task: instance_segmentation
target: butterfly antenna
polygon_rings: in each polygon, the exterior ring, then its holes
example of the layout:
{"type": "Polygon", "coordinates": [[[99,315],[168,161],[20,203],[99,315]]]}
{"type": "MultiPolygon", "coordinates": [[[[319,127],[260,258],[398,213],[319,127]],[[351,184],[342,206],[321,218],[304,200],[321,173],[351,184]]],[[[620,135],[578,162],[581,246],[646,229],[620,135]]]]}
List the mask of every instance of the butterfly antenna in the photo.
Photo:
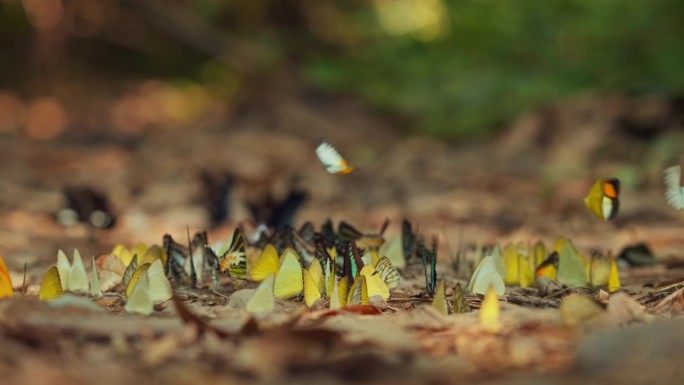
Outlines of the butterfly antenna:
{"type": "Polygon", "coordinates": [[[24,270],[22,286],[21,290],[21,294],[24,295],[26,294],[26,290],[27,288],[26,284],[27,268],[27,262],[25,262],[24,265],[24,270]]]}

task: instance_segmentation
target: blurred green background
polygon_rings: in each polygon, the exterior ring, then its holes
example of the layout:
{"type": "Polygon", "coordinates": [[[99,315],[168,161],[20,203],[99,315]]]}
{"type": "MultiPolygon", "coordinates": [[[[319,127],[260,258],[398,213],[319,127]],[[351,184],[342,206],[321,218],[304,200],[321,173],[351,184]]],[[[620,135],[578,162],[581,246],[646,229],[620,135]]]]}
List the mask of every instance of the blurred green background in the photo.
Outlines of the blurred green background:
{"type": "Polygon", "coordinates": [[[52,94],[64,82],[91,82],[115,93],[122,81],[154,78],[175,89],[193,90],[193,101],[200,96],[232,103],[275,87],[278,79],[287,78],[308,90],[357,98],[372,107],[400,118],[401,129],[449,138],[487,137],[527,109],[582,94],[680,95],[684,87],[684,2],[677,0],[632,1],[604,0],[560,0],[548,2],[529,0],[349,0],[172,0],[1,0],[0,5],[0,84],[24,98],[52,94]]]}

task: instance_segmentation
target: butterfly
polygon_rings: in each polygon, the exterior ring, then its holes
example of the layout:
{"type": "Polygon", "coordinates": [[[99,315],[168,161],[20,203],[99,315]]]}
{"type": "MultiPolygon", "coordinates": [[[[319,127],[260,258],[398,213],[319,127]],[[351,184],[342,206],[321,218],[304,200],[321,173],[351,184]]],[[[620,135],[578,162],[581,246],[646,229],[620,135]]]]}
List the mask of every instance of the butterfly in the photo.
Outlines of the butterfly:
{"type": "Polygon", "coordinates": [[[338,229],[338,236],[342,244],[346,245],[349,241],[354,240],[361,251],[365,253],[368,250],[372,250],[377,251],[384,243],[383,235],[389,223],[389,219],[385,219],[382,226],[377,234],[366,234],[362,233],[351,225],[344,221],[340,222],[338,229]]]}
{"type": "Polygon", "coordinates": [[[230,217],[229,197],[235,181],[234,174],[227,172],[210,172],[206,170],[202,170],[199,175],[199,179],[202,193],[202,200],[209,215],[209,219],[211,226],[217,226],[230,217]]]}
{"type": "Polygon", "coordinates": [[[246,305],[246,309],[250,314],[258,315],[272,312],[275,306],[274,287],[275,274],[271,273],[263,279],[246,305]]]}
{"type": "Polygon", "coordinates": [[[432,250],[427,249],[427,248],[422,241],[418,241],[418,250],[422,259],[423,263],[426,285],[426,289],[428,293],[433,297],[435,292],[436,278],[436,264],[437,256],[436,252],[437,246],[437,239],[433,238],[432,246],[432,250]]]}
{"type": "Polygon", "coordinates": [[[329,142],[323,141],[318,146],[316,149],[316,154],[328,173],[333,174],[348,174],[354,171],[356,169],[348,163],[329,142]]]}
{"type": "Polygon", "coordinates": [[[153,302],[150,293],[150,288],[149,277],[145,274],[141,274],[135,283],[128,296],[124,308],[126,312],[144,315],[149,315],[153,313],[154,309],[153,302]]]}
{"type": "Polygon", "coordinates": [[[249,210],[255,223],[261,224],[265,224],[268,229],[281,230],[292,225],[295,217],[301,206],[305,203],[308,198],[308,194],[304,191],[297,189],[291,189],[286,197],[282,201],[275,200],[271,194],[267,194],[265,198],[259,201],[254,201],[247,204],[249,210]]]}
{"type": "Polygon", "coordinates": [[[58,268],[52,265],[44,275],[41,284],[39,294],[39,301],[49,301],[58,297],[62,295],[64,291],[63,290],[59,272],[58,268]]]}
{"type": "Polygon", "coordinates": [[[620,280],[616,263],[614,259],[600,253],[593,253],[587,266],[587,280],[592,287],[607,287],[609,292],[616,292],[620,287],[620,280]]]}
{"type": "Polygon", "coordinates": [[[94,257],[91,257],[91,278],[90,295],[95,298],[101,297],[102,293],[97,266],[97,264],[94,257]]]}
{"type": "Polygon", "coordinates": [[[562,245],[559,253],[557,273],[557,279],[558,283],[569,286],[586,286],[587,282],[585,263],[583,258],[577,251],[569,240],[562,237],[559,241],[562,245]]]}
{"type": "Polygon", "coordinates": [[[506,267],[506,273],[504,276],[504,283],[507,285],[518,285],[524,288],[533,287],[535,282],[533,267],[530,261],[527,248],[522,244],[516,246],[510,243],[504,248],[503,257],[506,267]]]}
{"type": "Polygon", "coordinates": [[[558,267],[559,255],[557,251],[553,251],[544,261],[537,266],[535,274],[537,278],[538,277],[544,276],[551,280],[556,280],[557,276],[557,271],[558,267]]]}
{"type": "Polygon", "coordinates": [[[584,199],[584,202],[587,207],[596,217],[602,220],[611,220],[615,218],[618,213],[619,206],[620,181],[616,178],[605,180],[605,181],[601,179],[597,180],[587,195],[584,199]]]}
{"type": "Polygon", "coordinates": [[[87,223],[94,227],[104,229],[108,229],[114,226],[116,222],[116,218],[111,211],[109,202],[105,195],[88,187],[82,186],[69,186],[64,189],[65,206],[56,212],[55,218],[57,222],[67,227],[72,226],[79,222],[87,223]]]}
{"type": "Polygon", "coordinates": [[[391,262],[389,258],[385,256],[379,259],[378,263],[375,265],[375,269],[378,273],[389,289],[389,291],[399,286],[400,281],[400,277],[398,271],[394,267],[391,262]]]}
{"type": "Polygon", "coordinates": [[[497,270],[494,259],[491,255],[483,258],[480,262],[469,281],[468,289],[471,293],[478,294],[486,294],[489,287],[493,286],[497,295],[502,296],[505,294],[505,285],[502,276],[497,270]]]}
{"type": "Polygon", "coordinates": [[[243,232],[240,227],[236,227],[228,247],[227,250],[215,252],[211,247],[205,246],[209,254],[217,262],[220,272],[228,272],[231,277],[241,278],[245,276],[247,268],[246,269],[247,262],[245,244],[243,232]]]}
{"type": "Polygon", "coordinates": [[[402,242],[404,257],[407,261],[411,259],[415,252],[417,244],[417,240],[416,233],[413,232],[411,223],[407,220],[405,218],[402,222],[402,242]]]}
{"type": "Polygon", "coordinates": [[[325,291],[326,283],[322,268],[318,260],[316,258],[312,263],[309,269],[303,269],[303,285],[305,302],[308,307],[312,307],[318,300],[324,297],[326,293],[325,291]]]}
{"type": "Polygon", "coordinates": [[[275,247],[269,243],[263,249],[260,255],[257,259],[251,266],[249,272],[249,278],[256,282],[260,282],[272,274],[277,274],[279,267],[278,253],[275,247]]]}
{"type": "Polygon", "coordinates": [[[449,315],[449,307],[446,298],[445,287],[445,283],[443,279],[437,287],[435,293],[431,306],[441,314],[444,315],[449,315]]]}
{"type": "Polygon", "coordinates": [[[386,256],[390,260],[392,265],[397,268],[402,269],[406,267],[406,260],[403,253],[401,237],[395,237],[382,245],[378,251],[378,255],[386,256]]]}
{"type": "Polygon", "coordinates": [[[82,259],[78,250],[74,250],[72,263],[70,264],[65,254],[62,250],[58,250],[57,266],[63,291],[69,291],[75,293],[88,293],[89,289],[89,284],[86,271],[82,259]]]}
{"type": "Polygon", "coordinates": [[[460,283],[457,283],[454,289],[453,302],[452,312],[455,314],[465,313],[470,311],[470,309],[465,298],[463,290],[460,283]]]}
{"type": "Polygon", "coordinates": [[[301,264],[295,251],[290,248],[286,248],[281,257],[279,265],[279,269],[275,279],[274,288],[274,293],[276,298],[287,299],[298,296],[303,291],[303,274],[301,264]]]}
{"type": "Polygon", "coordinates": [[[486,330],[493,333],[497,332],[499,328],[499,317],[500,309],[497,290],[494,285],[489,285],[486,291],[486,293],[480,309],[479,320],[480,325],[486,330]]]}
{"type": "Polygon", "coordinates": [[[3,258],[0,255],[0,298],[12,298],[14,293],[12,284],[7,267],[6,266],[3,258]]]}
{"type": "Polygon", "coordinates": [[[681,167],[678,165],[674,165],[664,170],[665,197],[668,204],[676,210],[680,210],[684,209],[684,187],[681,186],[681,167]]]}

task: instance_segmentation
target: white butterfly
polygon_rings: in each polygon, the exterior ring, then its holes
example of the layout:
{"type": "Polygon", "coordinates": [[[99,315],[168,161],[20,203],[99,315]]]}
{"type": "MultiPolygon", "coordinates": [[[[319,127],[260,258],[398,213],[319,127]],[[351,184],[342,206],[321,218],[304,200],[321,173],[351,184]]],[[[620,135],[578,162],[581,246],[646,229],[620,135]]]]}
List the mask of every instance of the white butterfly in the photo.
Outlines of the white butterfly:
{"type": "Polygon", "coordinates": [[[680,165],[676,165],[665,169],[664,173],[665,193],[666,202],[672,207],[678,210],[684,209],[684,188],[680,185],[681,169],[680,165]]]}
{"type": "Polygon", "coordinates": [[[337,151],[330,143],[323,141],[316,149],[316,154],[328,173],[333,174],[350,174],[354,169],[354,167],[349,165],[348,163],[337,151]]]}

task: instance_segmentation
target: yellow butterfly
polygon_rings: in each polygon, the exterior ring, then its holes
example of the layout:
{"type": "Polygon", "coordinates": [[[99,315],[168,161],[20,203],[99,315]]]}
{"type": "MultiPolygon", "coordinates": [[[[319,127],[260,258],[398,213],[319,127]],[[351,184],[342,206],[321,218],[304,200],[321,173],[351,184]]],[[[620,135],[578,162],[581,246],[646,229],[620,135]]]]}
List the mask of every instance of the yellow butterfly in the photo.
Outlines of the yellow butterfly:
{"type": "Polygon", "coordinates": [[[41,284],[39,295],[39,301],[48,301],[57,298],[63,294],[63,290],[58,269],[56,266],[52,266],[45,274],[42,279],[41,284]]]}
{"type": "Polygon", "coordinates": [[[361,304],[368,305],[369,303],[368,288],[367,290],[366,275],[359,275],[352,285],[349,291],[346,302],[347,305],[352,305],[361,304]]]}
{"type": "Polygon", "coordinates": [[[487,290],[480,309],[479,317],[480,325],[486,330],[490,332],[497,332],[499,328],[499,318],[500,308],[496,288],[492,285],[490,285],[487,290]]]}
{"type": "Polygon", "coordinates": [[[275,274],[271,273],[263,279],[246,305],[246,310],[250,313],[256,315],[273,312],[275,306],[274,287],[275,274]]]}
{"type": "Polygon", "coordinates": [[[620,287],[620,280],[616,263],[613,258],[599,254],[595,254],[590,258],[590,262],[587,266],[586,270],[587,278],[586,278],[592,287],[604,286],[607,287],[609,292],[616,292],[620,287]]]}
{"type": "Polygon", "coordinates": [[[312,307],[318,300],[322,298],[321,290],[319,286],[316,282],[316,277],[315,279],[310,271],[305,269],[303,272],[303,278],[304,296],[305,302],[308,307],[312,307]]]}
{"type": "MultiPolygon", "coordinates": [[[[340,294],[339,285],[336,281],[336,279],[333,275],[332,281],[333,279],[333,288],[330,295],[330,302],[329,306],[331,310],[335,310],[339,309],[344,305],[342,300],[343,296],[340,294]]],[[[344,296],[345,301],[346,303],[346,296],[344,296]]]]}
{"type": "Polygon", "coordinates": [[[330,143],[323,141],[316,149],[316,154],[328,173],[333,174],[348,174],[354,171],[354,167],[349,165],[348,163],[337,151],[330,143]]]}
{"type": "Polygon", "coordinates": [[[0,255],[0,298],[9,298],[13,297],[14,292],[10,276],[7,268],[5,264],[4,259],[0,255]]]}
{"type": "Polygon", "coordinates": [[[250,279],[256,282],[259,282],[263,280],[271,274],[277,274],[279,267],[279,260],[277,251],[273,244],[267,244],[258,258],[252,266],[250,267],[249,274],[250,279]]]}
{"type": "Polygon", "coordinates": [[[530,262],[527,250],[523,244],[517,246],[510,243],[504,248],[503,259],[506,266],[506,273],[504,277],[504,281],[506,285],[518,285],[525,288],[534,286],[534,275],[531,262],[530,262]]]}
{"type": "Polygon", "coordinates": [[[277,299],[287,299],[295,297],[302,293],[303,287],[303,275],[302,268],[295,251],[290,248],[286,248],[282,255],[279,268],[274,285],[274,293],[277,299]]]}
{"type": "Polygon", "coordinates": [[[497,270],[494,260],[492,256],[487,256],[482,259],[469,281],[468,289],[471,293],[478,294],[486,294],[489,287],[493,287],[497,295],[503,296],[505,293],[505,285],[502,277],[497,270]]]}
{"type": "Polygon", "coordinates": [[[383,300],[388,300],[390,296],[390,289],[380,275],[373,266],[369,265],[365,265],[360,272],[360,276],[365,277],[366,289],[366,294],[368,298],[376,296],[382,297],[383,300]]]}
{"type": "Polygon", "coordinates": [[[445,283],[443,279],[439,284],[435,292],[435,295],[432,302],[431,306],[440,313],[444,315],[449,315],[449,308],[448,303],[446,299],[445,288],[445,283]]]}
{"type": "Polygon", "coordinates": [[[616,178],[605,180],[605,181],[601,179],[597,180],[585,198],[584,202],[588,209],[598,218],[602,220],[610,220],[615,218],[618,213],[619,206],[620,181],[616,178]]]}
{"type": "MultiPolygon", "coordinates": [[[[140,265],[132,275],[127,284],[125,294],[127,297],[131,295],[135,287],[144,274],[145,275],[151,264],[147,263],[147,264],[140,265]]],[[[149,287],[149,280],[148,282],[148,289],[149,287]]]]}

